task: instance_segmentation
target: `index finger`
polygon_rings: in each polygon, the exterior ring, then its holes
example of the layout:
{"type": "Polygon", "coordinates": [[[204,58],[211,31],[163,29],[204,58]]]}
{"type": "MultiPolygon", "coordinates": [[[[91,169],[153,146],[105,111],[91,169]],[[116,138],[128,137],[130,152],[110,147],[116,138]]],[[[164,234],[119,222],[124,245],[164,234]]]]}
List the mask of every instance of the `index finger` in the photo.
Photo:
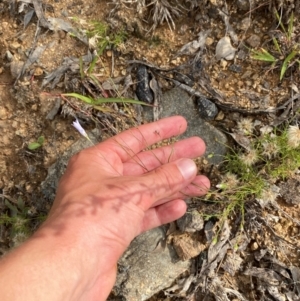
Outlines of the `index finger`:
{"type": "Polygon", "coordinates": [[[185,131],[187,127],[187,123],[185,119],[181,116],[174,116],[159,120],[155,122],[147,124],[134,128],[130,129],[111,138],[100,144],[99,147],[101,147],[101,151],[114,152],[118,155],[123,162],[125,162],[131,158],[144,149],[164,139],[170,138],[181,134],[185,131]]]}

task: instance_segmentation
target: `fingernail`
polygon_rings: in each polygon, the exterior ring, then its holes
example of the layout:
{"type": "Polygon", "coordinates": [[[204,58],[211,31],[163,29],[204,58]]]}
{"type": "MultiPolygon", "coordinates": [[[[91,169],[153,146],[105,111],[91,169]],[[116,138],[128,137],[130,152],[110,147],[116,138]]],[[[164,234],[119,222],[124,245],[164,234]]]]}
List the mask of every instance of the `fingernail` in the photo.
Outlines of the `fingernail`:
{"type": "Polygon", "coordinates": [[[197,170],[196,164],[190,159],[181,159],[177,161],[176,164],[179,169],[181,173],[184,178],[185,179],[189,179],[196,176],[197,170]]]}

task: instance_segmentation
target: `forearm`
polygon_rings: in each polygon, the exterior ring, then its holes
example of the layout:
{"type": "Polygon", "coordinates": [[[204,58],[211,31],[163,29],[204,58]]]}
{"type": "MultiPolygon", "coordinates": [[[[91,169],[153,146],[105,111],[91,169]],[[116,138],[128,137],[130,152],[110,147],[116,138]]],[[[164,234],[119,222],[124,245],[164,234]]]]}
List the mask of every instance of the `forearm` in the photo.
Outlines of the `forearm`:
{"type": "Polygon", "coordinates": [[[21,246],[5,256],[0,262],[0,301],[14,301],[18,300],[27,301],[33,301],[37,300],[50,301],[86,300],[90,301],[97,300],[106,300],[115,280],[116,270],[116,262],[108,261],[107,249],[97,251],[104,256],[90,256],[96,253],[89,250],[89,245],[86,239],[87,235],[84,237],[77,231],[77,235],[70,235],[67,229],[53,233],[46,224],[31,238],[21,246]]]}

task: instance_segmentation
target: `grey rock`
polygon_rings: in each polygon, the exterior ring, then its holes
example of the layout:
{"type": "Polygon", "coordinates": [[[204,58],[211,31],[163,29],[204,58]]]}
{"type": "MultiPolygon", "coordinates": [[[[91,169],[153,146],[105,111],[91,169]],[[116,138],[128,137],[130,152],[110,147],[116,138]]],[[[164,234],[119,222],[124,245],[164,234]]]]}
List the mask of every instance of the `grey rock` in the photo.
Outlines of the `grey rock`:
{"type": "MultiPolygon", "coordinates": [[[[45,180],[41,185],[41,190],[43,197],[41,201],[37,203],[38,209],[45,210],[45,208],[50,208],[54,200],[56,194],[56,190],[58,186],[58,183],[65,171],[69,160],[74,155],[82,150],[91,146],[91,142],[89,142],[86,138],[82,137],[69,148],[63,154],[54,164],[50,166],[48,170],[48,174],[45,180]]],[[[92,142],[95,143],[100,142],[100,131],[97,128],[87,133],[92,142]]]]}
{"type": "Polygon", "coordinates": [[[203,218],[199,213],[197,210],[194,210],[190,212],[187,212],[184,216],[177,220],[177,222],[176,222],[179,228],[182,232],[189,232],[191,233],[202,230],[204,226],[204,222],[203,218]]]}
{"type": "Polygon", "coordinates": [[[116,283],[112,292],[112,300],[117,297],[123,297],[123,300],[134,301],[139,301],[146,300],[161,290],[169,287],[178,276],[190,268],[190,261],[181,261],[178,257],[173,247],[168,245],[164,248],[157,247],[159,241],[165,239],[165,234],[163,228],[155,228],[140,235],[132,242],[129,248],[119,261],[119,270],[116,283]]]}
{"type": "MultiPolygon", "coordinates": [[[[206,144],[206,151],[205,156],[209,163],[217,165],[221,163],[226,152],[227,139],[225,135],[213,126],[201,118],[194,105],[192,98],[184,91],[178,87],[177,87],[163,94],[161,101],[162,113],[161,111],[160,118],[178,115],[185,117],[188,123],[188,128],[186,132],[178,138],[186,138],[194,136],[202,137],[206,144]]],[[[149,122],[153,120],[152,116],[153,114],[151,108],[144,108],[144,118],[149,122]]]]}
{"type": "Polygon", "coordinates": [[[247,56],[247,54],[244,50],[240,50],[239,52],[238,50],[237,57],[239,60],[245,60],[247,56]]]}

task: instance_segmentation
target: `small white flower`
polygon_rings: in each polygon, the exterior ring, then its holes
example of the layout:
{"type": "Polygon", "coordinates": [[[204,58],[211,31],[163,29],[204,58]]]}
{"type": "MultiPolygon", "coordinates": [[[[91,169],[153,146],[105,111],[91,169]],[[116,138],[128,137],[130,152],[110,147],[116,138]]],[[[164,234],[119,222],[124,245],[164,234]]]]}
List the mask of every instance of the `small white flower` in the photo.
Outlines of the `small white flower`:
{"type": "Polygon", "coordinates": [[[73,127],[83,136],[91,142],[91,141],[83,127],[81,126],[77,118],[76,119],[72,124],[73,127]]]}
{"type": "Polygon", "coordinates": [[[271,141],[267,142],[263,142],[262,144],[263,150],[262,155],[266,156],[269,159],[273,158],[278,154],[279,150],[279,148],[275,141],[271,141]]]}

